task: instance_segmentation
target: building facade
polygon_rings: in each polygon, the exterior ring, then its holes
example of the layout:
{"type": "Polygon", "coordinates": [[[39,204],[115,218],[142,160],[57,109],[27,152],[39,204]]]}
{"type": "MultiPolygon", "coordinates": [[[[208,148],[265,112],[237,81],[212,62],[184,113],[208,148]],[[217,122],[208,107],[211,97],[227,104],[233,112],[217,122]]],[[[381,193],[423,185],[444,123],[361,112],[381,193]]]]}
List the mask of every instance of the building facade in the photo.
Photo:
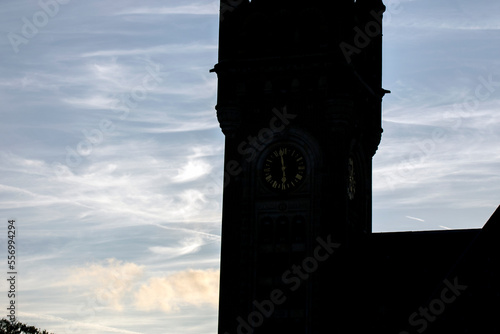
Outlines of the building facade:
{"type": "MultiPolygon", "coordinates": [[[[372,160],[381,139],[381,103],[386,90],[382,89],[382,19],[385,6],[380,0],[320,0],[312,2],[293,0],[221,0],[219,42],[219,59],[213,70],[218,77],[217,117],[225,137],[224,180],[219,317],[219,334],[248,333],[356,333],[360,330],[380,330],[385,333],[405,331],[415,303],[398,299],[406,285],[423,276],[415,274],[403,282],[392,280],[398,272],[412,273],[412,267],[408,261],[419,254],[442,250],[445,238],[450,246],[445,258],[414,258],[427,271],[447,262],[451,267],[462,248],[468,245],[479,231],[475,230],[438,237],[431,235],[371,234],[372,160]],[[417,253],[404,246],[428,239],[437,240],[425,252],[417,253]],[[383,245],[373,244],[383,239],[383,245]]],[[[441,271],[408,295],[416,298],[444,275],[441,271]]]]}

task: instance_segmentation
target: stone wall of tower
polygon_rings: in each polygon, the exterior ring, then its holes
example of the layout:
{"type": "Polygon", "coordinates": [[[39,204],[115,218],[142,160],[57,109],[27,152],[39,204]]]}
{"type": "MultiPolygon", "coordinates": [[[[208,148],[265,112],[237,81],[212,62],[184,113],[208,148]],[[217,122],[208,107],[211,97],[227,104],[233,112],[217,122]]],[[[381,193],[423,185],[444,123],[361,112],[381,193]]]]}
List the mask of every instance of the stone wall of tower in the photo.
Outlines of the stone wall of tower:
{"type": "Polygon", "coordinates": [[[288,269],[310,257],[318,246],[318,239],[347,244],[351,239],[371,233],[371,159],[379,144],[381,131],[381,20],[384,5],[379,1],[336,1],[333,8],[331,1],[223,0],[221,10],[219,61],[213,70],[218,76],[217,116],[226,139],[225,150],[225,183],[223,205],[219,334],[233,333],[259,309],[260,302],[271,297],[274,290],[293,292],[286,295],[287,303],[273,305],[273,314],[266,318],[266,324],[252,329],[253,333],[274,333],[278,331],[294,333],[319,333],[323,325],[322,321],[341,310],[329,305],[337,292],[335,265],[330,264],[317,270],[322,273],[303,281],[297,290],[293,290],[295,279],[286,275],[288,269]],[[306,160],[307,171],[300,187],[290,192],[276,192],[266,186],[262,170],[266,156],[284,145],[290,145],[306,160]]]}

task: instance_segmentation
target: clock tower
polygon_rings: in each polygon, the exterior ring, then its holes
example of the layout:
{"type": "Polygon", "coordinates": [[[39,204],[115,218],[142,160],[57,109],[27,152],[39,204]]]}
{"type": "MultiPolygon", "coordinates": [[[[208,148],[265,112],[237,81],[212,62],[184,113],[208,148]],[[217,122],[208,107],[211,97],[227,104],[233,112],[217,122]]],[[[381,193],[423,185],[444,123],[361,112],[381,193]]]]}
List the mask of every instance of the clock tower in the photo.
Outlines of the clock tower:
{"type": "Polygon", "coordinates": [[[329,328],[331,333],[341,332],[349,318],[341,305],[344,295],[341,278],[336,274],[344,265],[337,257],[344,247],[371,234],[371,188],[372,160],[381,138],[381,102],[385,91],[381,86],[382,17],[385,7],[380,0],[319,0],[311,2],[294,0],[221,0],[219,43],[219,61],[212,70],[218,77],[217,117],[225,137],[225,147],[219,318],[219,334],[250,333],[323,333],[323,328],[329,328]]]}

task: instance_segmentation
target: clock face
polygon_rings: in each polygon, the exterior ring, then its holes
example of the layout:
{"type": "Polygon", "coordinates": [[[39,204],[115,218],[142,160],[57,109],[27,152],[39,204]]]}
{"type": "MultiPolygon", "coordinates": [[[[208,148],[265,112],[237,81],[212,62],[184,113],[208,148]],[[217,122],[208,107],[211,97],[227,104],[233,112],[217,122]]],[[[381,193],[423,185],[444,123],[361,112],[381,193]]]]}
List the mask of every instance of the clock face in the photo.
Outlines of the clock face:
{"type": "Polygon", "coordinates": [[[302,153],[295,147],[291,145],[280,145],[275,148],[265,157],[262,176],[263,175],[264,180],[262,181],[272,189],[279,192],[286,192],[297,188],[303,181],[305,177],[306,167],[305,159],[302,153]]]}

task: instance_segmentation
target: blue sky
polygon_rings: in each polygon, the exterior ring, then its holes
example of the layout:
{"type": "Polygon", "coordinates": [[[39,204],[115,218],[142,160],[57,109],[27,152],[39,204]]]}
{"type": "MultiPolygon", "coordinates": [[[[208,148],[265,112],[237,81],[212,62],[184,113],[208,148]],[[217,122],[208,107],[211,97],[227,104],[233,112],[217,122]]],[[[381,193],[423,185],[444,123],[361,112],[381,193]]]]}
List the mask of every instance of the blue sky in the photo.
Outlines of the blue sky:
{"type": "MultiPolygon", "coordinates": [[[[217,299],[224,139],[215,117],[217,75],[207,72],[217,61],[218,3],[212,0],[158,1],[3,0],[0,5],[0,204],[1,220],[16,219],[19,272],[17,303],[20,320],[57,333],[215,333],[217,324],[217,299]]],[[[500,203],[500,112],[500,3],[495,0],[468,1],[464,0],[389,1],[384,24],[384,88],[393,91],[383,99],[383,140],[374,159],[373,216],[375,231],[420,230],[481,227],[500,203]]],[[[7,306],[6,293],[1,293],[0,302],[7,306]]],[[[6,231],[0,239],[6,245],[6,231]]]]}

